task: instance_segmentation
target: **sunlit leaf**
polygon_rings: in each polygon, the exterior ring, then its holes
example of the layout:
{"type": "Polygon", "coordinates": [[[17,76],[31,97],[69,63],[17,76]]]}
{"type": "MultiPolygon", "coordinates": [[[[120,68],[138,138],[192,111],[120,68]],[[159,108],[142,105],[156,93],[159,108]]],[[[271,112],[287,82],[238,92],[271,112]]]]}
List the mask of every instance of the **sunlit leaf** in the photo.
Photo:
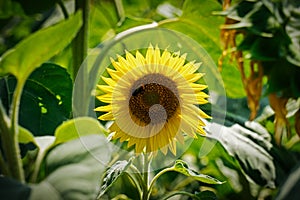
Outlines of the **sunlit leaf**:
{"type": "Polygon", "coordinates": [[[35,140],[34,137],[31,132],[24,128],[23,127],[19,127],[18,140],[19,143],[21,143],[25,144],[31,142],[35,144],[35,140]]]}
{"type": "Polygon", "coordinates": [[[0,61],[0,76],[2,75],[12,74],[20,81],[24,81],[31,73],[31,72],[60,51],[69,44],[74,37],[81,26],[81,12],[79,12],[67,20],[61,22],[51,27],[39,30],[22,41],[13,49],[10,50],[5,53],[0,61]]]}
{"type": "Polygon", "coordinates": [[[175,171],[180,173],[186,176],[191,177],[196,180],[204,183],[211,184],[220,184],[224,183],[208,175],[202,174],[200,174],[189,168],[188,164],[185,162],[181,160],[176,160],[174,166],[170,168],[169,167],[170,171],[175,171]]]}
{"type": "Polygon", "coordinates": [[[84,136],[92,134],[102,134],[104,131],[104,129],[97,120],[92,118],[86,117],[81,117],[83,118],[78,118],[66,121],[56,129],[55,134],[55,139],[56,137],[54,144],[55,145],[69,141],[84,136]]]}

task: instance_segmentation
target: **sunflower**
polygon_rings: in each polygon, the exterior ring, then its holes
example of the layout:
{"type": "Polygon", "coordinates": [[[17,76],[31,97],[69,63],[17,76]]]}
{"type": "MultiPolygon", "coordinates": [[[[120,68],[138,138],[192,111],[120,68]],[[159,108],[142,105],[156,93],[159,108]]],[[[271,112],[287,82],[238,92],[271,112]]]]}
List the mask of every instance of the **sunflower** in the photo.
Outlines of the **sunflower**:
{"type": "Polygon", "coordinates": [[[205,135],[203,128],[204,124],[201,118],[211,118],[201,110],[198,105],[207,103],[208,95],[202,91],[208,86],[196,82],[205,74],[197,73],[200,63],[190,62],[186,62],[186,54],[180,55],[180,53],[171,53],[167,50],[162,51],[157,47],[150,45],[146,52],[145,57],[137,50],[135,56],[125,50],[125,57],[118,55],[116,60],[111,58],[112,68],[106,68],[110,77],[101,77],[106,84],[97,86],[104,94],[97,96],[99,100],[108,104],[95,108],[95,111],[106,112],[98,118],[101,120],[112,120],[113,122],[109,129],[114,133],[112,139],[119,139],[121,142],[128,141],[128,147],[135,145],[135,153],[148,152],[155,152],[160,149],[165,155],[169,149],[176,156],[176,140],[184,144],[184,135],[188,135],[194,138],[199,134],[205,135]]]}

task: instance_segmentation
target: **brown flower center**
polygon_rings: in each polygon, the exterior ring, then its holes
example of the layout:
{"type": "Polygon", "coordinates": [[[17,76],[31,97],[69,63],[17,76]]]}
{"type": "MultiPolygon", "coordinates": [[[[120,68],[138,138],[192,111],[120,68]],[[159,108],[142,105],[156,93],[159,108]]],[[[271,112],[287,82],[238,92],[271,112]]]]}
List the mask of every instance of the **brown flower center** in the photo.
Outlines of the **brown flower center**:
{"type": "Polygon", "coordinates": [[[130,114],[141,121],[141,125],[147,125],[150,123],[155,124],[164,122],[172,117],[176,112],[179,106],[178,93],[175,82],[168,78],[160,74],[149,74],[136,81],[131,89],[131,96],[129,102],[129,106],[130,114]]]}

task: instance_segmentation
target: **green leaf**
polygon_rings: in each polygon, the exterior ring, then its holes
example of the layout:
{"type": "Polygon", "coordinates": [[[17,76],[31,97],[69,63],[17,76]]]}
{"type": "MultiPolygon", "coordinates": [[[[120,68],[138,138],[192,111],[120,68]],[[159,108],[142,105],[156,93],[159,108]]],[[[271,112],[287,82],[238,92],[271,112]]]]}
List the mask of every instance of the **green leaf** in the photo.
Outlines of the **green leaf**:
{"type": "MultiPolygon", "coordinates": [[[[38,156],[36,160],[36,164],[35,171],[32,177],[32,182],[35,182],[38,178],[38,174],[43,160],[47,154],[49,150],[60,144],[71,141],[76,139],[80,139],[80,137],[97,134],[97,135],[101,135],[104,129],[101,127],[98,121],[92,118],[84,117],[80,117],[82,118],[76,118],[63,123],[58,127],[57,128],[55,132],[55,138],[54,136],[50,136],[36,137],[36,143],[39,149],[38,156]]],[[[106,142],[107,140],[106,139],[102,142],[106,142]]]]}
{"type": "Polygon", "coordinates": [[[87,117],[80,117],[82,118],[78,118],[71,120],[69,120],[65,122],[56,129],[55,134],[56,139],[54,143],[54,145],[56,145],[62,143],[79,138],[80,137],[92,134],[100,134],[104,132],[105,130],[97,120],[93,118],[87,117]]]}
{"type": "MultiPolygon", "coordinates": [[[[264,186],[266,185],[272,188],[275,188],[276,171],[274,163],[273,158],[270,153],[272,146],[273,146],[265,135],[266,130],[260,126],[260,129],[256,128],[256,132],[252,131],[237,124],[230,127],[226,127],[215,123],[208,123],[207,128],[207,137],[213,138],[220,142],[229,154],[238,160],[246,176],[251,179],[258,184],[264,186]],[[222,132],[214,131],[210,130],[222,130],[222,132]]],[[[250,125],[252,127],[256,126],[250,125]]]]}
{"type": "Polygon", "coordinates": [[[122,160],[123,161],[118,161],[115,163],[109,168],[107,170],[105,174],[105,176],[103,180],[103,184],[101,188],[101,190],[99,196],[102,196],[112,185],[125,171],[131,163],[130,161],[122,160]]]}
{"type": "Polygon", "coordinates": [[[46,196],[55,199],[79,199],[95,199],[99,188],[100,188],[100,178],[110,157],[109,148],[105,137],[98,135],[90,135],[88,136],[84,136],[79,139],[73,140],[57,146],[49,152],[45,160],[45,168],[46,178],[38,184],[31,185],[32,190],[30,199],[40,199],[46,196]]]}
{"type": "Polygon", "coordinates": [[[168,169],[168,171],[175,171],[180,173],[186,176],[191,177],[196,180],[204,183],[211,184],[222,184],[224,183],[210,176],[204,174],[200,174],[196,172],[189,168],[188,164],[185,162],[181,160],[176,160],[174,166],[168,169]]]}
{"type": "Polygon", "coordinates": [[[3,55],[0,64],[0,76],[11,74],[15,76],[19,80],[25,81],[32,71],[38,67],[44,62],[48,60],[68,45],[76,35],[77,31],[78,31],[82,24],[81,17],[81,12],[78,12],[67,20],[61,22],[51,27],[39,30],[22,41],[13,49],[10,50],[3,55]]]}
{"type": "Polygon", "coordinates": [[[31,132],[26,129],[22,127],[19,127],[18,140],[19,143],[27,144],[27,143],[31,142],[35,144],[36,144],[34,137],[31,132]]]}
{"type": "MultiPolygon", "coordinates": [[[[73,85],[70,76],[66,70],[57,65],[50,63],[45,63],[33,72],[26,81],[21,98],[19,114],[19,121],[20,125],[29,130],[35,135],[53,135],[54,132],[57,126],[70,117],[71,109],[72,89],[73,85]]],[[[2,100],[6,106],[7,110],[9,109],[10,102],[12,98],[16,83],[16,79],[10,75],[8,78],[3,79],[3,85],[1,89],[4,92],[0,95],[2,100]]]]}
{"type": "MultiPolygon", "coordinates": [[[[220,31],[219,27],[224,23],[224,18],[211,14],[214,12],[222,9],[221,4],[214,0],[198,1],[187,0],[184,4],[182,9],[183,13],[177,20],[167,20],[159,22],[159,26],[162,27],[181,32],[182,33],[198,42],[207,52],[214,62],[214,65],[206,65],[206,60],[201,68],[206,74],[204,78],[207,77],[212,80],[213,78],[220,79],[215,81],[219,83],[224,83],[226,90],[226,94],[230,97],[235,98],[240,97],[244,97],[245,94],[239,71],[236,68],[232,67],[232,63],[227,62],[223,62],[222,79],[220,78],[220,74],[216,66],[220,57],[222,53],[220,35],[220,31]]],[[[183,46],[192,49],[194,45],[187,42],[185,42],[183,46]]],[[[208,80],[210,86],[213,86],[210,88],[218,88],[213,81],[208,80]]],[[[201,52],[197,52],[197,57],[193,58],[197,60],[202,57],[201,52]]]]}

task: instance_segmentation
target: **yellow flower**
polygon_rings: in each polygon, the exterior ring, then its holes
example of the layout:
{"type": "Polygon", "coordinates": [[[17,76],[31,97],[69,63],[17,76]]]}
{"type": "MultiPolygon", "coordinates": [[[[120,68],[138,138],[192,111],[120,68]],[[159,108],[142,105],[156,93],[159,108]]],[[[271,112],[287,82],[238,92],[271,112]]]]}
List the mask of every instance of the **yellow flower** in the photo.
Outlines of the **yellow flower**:
{"type": "Polygon", "coordinates": [[[184,133],[196,139],[196,133],[205,134],[203,128],[204,124],[200,118],[210,118],[197,105],[209,102],[205,99],[209,96],[201,90],[208,87],[205,85],[196,83],[204,74],[196,72],[200,66],[200,63],[190,62],[186,62],[186,54],[183,55],[173,54],[166,50],[162,51],[156,46],[154,49],[150,44],[145,57],[137,50],[135,57],[127,51],[124,57],[118,55],[116,60],[110,59],[114,69],[106,68],[110,77],[102,77],[103,81],[108,85],[98,85],[98,89],[105,93],[96,97],[100,100],[108,105],[96,107],[95,111],[107,112],[99,117],[100,120],[112,120],[115,122],[109,127],[110,131],[114,132],[113,139],[119,139],[121,142],[128,141],[128,147],[135,145],[135,149],[136,153],[147,152],[155,152],[160,149],[165,155],[169,149],[176,156],[176,141],[184,143],[184,133]]]}

